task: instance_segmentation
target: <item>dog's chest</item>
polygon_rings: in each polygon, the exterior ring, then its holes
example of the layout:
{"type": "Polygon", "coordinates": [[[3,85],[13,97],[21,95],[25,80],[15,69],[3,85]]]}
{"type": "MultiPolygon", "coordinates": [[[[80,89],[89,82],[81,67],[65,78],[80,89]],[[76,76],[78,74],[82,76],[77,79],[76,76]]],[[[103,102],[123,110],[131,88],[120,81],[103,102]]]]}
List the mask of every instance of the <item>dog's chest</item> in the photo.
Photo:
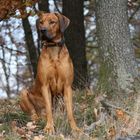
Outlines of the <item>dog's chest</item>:
{"type": "Polygon", "coordinates": [[[42,82],[48,85],[49,85],[49,88],[50,86],[52,92],[57,93],[58,93],[62,92],[64,83],[66,78],[66,68],[62,59],[61,61],[60,59],[56,57],[54,58],[50,58],[46,60],[48,61],[43,61],[42,63],[42,67],[41,72],[40,74],[42,78],[41,79],[42,82]]]}
{"type": "Polygon", "coordinates": [[[64,76],[65,78],[65,74],[63,72],[63,68],[64,70],[62,63],[58,60],[60,59],[56,60],[52,60],[52,67],[50,69],[50,75],[47,76],[49,85],[51,89],[52,92],[57,93],[55,92],[59,93],[62,92],[63,88],[63,85],[65,80],[64,76]]]}

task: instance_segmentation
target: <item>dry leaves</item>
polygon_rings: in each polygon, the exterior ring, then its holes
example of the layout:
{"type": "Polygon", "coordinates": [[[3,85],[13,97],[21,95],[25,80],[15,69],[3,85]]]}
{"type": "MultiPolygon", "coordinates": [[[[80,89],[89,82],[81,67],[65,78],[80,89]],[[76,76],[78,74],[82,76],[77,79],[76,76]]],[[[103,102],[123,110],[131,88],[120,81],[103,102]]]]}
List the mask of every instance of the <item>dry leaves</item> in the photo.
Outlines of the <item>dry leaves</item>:
{"type": "Polygon", "coordinates": [[[38,1],[36,0],[25,0],[24,2],[21,0],[0,0],[0,12],[1,10],[0,15],[0,20],[6,19],[10,17],[12,15],[14,15],[16,10],[19,10],[22,18],[26,17],[27,15],[26,11],[25,13],[25,8],[31,6],[38,1]]]}
{"type": "Polygon", "coordinates": [[[32,122],[28,122],[26,125],[28,130],[33,131],[37,126],[32,122]]]}
{"type": "Polygon", "coordinates": [[[107,133],[107,137],[110,139],[113,139],[116,135],[116,130],[114,126],[113,126],[111,127],[110,127],[107,133]]]}
{"type": "Polygon", "coordinates": [[[44,138],[44,136],[42,135],[38,135],[40,136],[36,136],[32,139],[35,140],[43,140],[44,138]]]}
{"type": "Polygon", "coordinates": [[[124,120],[125,118],[125,112],[123,110],[119,109],[116,110],[116,115],[118,119],[120,119],[124,120]]]}
{"type": "MultiPolygon", "coordinates": [[[[26,127],[19,127],[17,126],[17,122],[16,121],[12,121],[11,124],[12,132],[16,133],[21,137],[25,139],[25,140],[31,138],[33,134],[33,131],[38,127],[32,122],[28,122],[26,125],[26,127]]],[[[44,136],[40,135],[33,138],[36,140],[41,140],[44,138],[42,137],[44,136]]]]}

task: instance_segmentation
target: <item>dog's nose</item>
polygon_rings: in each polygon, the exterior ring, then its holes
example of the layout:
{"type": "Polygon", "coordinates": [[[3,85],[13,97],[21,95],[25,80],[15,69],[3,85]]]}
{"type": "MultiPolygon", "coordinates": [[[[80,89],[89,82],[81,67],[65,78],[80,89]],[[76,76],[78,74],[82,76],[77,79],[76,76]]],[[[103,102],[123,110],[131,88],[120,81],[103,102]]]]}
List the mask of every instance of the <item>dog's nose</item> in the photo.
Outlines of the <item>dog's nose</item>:
{"type": "Polygon", "coordinates": [[[43,33],[46,33],[47,31],[47,29],[41,29],[42,34],[43,33]]]}

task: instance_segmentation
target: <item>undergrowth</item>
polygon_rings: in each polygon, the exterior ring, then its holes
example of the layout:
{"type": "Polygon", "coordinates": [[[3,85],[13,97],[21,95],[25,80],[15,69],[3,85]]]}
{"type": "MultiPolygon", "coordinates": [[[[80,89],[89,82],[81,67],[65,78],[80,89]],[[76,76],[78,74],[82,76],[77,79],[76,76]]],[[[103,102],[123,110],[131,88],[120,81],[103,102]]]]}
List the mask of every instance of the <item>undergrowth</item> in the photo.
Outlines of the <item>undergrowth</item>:
{"type": "Polygon", "coordinates": [[[104,95],[95,96],[92,92],[88,93],[84,91],[80,92],[76,90],[73,95],[73,105],[74,115],[78,126],[84,130],[96,122],[98,122],[102,113],[105,117],[101,122],[96,124],[94,128],[89,131],[84,131],[84,135],[78,135],[72,132],[68,122],[67,117],[66,110],[62,110],[60,106],[62,106],[62,101],[57,103],[57,108],[53,111],[53,115],[55,127],[56,135],[48,135],[43,132],[43,129],[46,123],[46,120],[39,120],[36,124],[32,123],[29,116],[21,111],[18,104],[18,96],[16,99],[4,100],[0,99],[0,140],[39,140],[65,140],[63,139],[70,140],[112,140],[117,137],[120,136],[136,135],[140,135],[139,117],[139,104],[138,100],[140,97],[134,95],[118,103],[118,100],[106,100],[104,95]],[[106,103],[110,103],[113,107],[107,105],[103,107],[102,101],[106,103]]]}

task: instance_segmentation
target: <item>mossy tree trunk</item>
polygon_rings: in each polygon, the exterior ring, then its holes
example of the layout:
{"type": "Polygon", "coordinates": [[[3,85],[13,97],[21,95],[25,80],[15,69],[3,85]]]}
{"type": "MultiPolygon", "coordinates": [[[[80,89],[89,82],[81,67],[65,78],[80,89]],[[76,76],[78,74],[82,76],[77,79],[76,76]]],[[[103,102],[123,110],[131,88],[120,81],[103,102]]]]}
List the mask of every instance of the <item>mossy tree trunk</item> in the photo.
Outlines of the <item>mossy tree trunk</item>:
{"type": "Polygon", "coordinates": [[[128,0],[96,0],[96,20],[97,30],[98,42],[100,53],[100,70],[99,87],[100,91],[109,93],[112,92],[121,92],[119,91],[132,92],[134,89],[134,83],[135,79],[138,75],[137,65],[136,65],[134,52],[130,39],[130,33],[128,25],[127,1],[128,0]]]}

